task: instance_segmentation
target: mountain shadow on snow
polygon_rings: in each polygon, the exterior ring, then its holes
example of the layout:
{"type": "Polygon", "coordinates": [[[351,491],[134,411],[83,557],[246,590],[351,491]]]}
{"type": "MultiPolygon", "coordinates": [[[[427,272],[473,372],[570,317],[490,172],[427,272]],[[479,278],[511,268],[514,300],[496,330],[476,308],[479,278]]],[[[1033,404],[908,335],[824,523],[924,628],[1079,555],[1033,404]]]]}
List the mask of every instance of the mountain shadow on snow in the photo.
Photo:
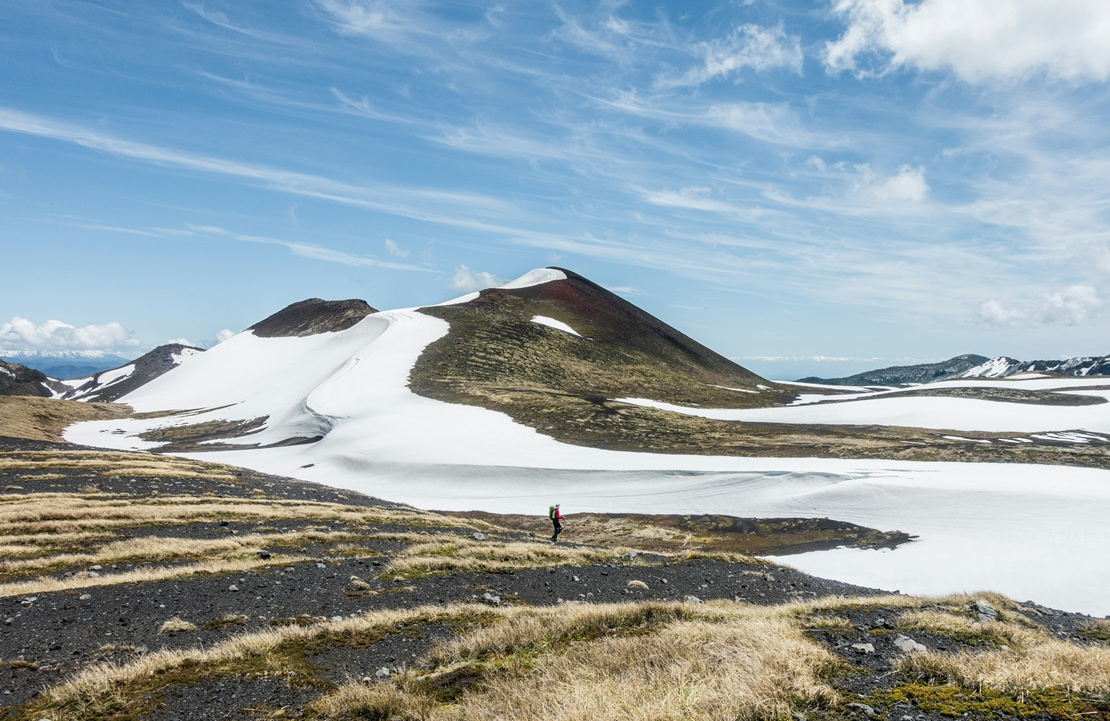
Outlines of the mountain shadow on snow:
{"type": "Polygon", "coordinates": [[[345,330],[353,326],[368,315],[378,312],[364,301],[359,299],[328,301],[317,298],[311,298],[290,305],[248,328],[255,336],[267,338],[286,337],[302,337],[345,330]]]}

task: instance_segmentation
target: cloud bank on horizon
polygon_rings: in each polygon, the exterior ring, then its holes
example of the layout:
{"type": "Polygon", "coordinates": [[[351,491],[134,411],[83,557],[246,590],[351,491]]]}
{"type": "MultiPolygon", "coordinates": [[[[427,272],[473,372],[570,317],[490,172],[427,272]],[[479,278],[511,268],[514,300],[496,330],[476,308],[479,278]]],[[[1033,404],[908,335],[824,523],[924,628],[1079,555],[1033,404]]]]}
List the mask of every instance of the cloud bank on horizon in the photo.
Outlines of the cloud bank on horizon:
{"type": "Polygon", "coordinates": [[[939,358],[966,352],[1042,357],[1110,353],[1094,343],[1110,331],[1105,299],[1110,272],[1110,112],[1110,5],[1098,0],[849,0],[687,4],[626,2],[500,3],[373,0],[306,0],[277,7],[259,2],[91,3],[62,1],[9,8],[2,54],[11,72],[0,78],[0,231],[13,273],[0,290],[0,313],[9,342],[60,348],[79,342],[117,350],[242,328],[302,297],[363,297],[377,308],[430,304],[549,263],[569,267],[609,287],[636,289],[635,302],[727,355],[746,358],[939,358]],[[123,335],[46,331],[52,322],[77,330],[118,328],[123,335]]]}

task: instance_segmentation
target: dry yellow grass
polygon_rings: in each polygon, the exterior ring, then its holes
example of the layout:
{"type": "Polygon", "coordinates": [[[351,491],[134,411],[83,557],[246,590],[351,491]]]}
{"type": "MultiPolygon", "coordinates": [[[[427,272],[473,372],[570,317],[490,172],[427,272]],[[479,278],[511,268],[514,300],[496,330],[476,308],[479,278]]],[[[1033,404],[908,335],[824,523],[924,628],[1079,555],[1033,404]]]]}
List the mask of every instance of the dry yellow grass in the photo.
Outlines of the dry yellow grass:
{"type": "Polygon", "coordinates": [[[628,549],[614,548],[574,548],[539,542],[503,542],[494,540],[478,541],[457,537],[441,537],[428,542],[423,536],[424,542],[411,545],[395,555],[387,570],[392,576],[399,577],[431,572],[462,571],[500,571],[535,566],[580,565],[617,560],[628,549]]]}
{"type": "Polygon", "coordinates": [[[170,634],[196,631],[196,625],[190,622],[184,620],[177,616],[175,616],[162,624],[159,630],[159,634],[170,634]]]}
{"type": "Polygon", "coordinates": [[[986,688],[1013,694],[1027,693],[1034,690],[1051,689],[1074,692],[1107,692],[1110,688],[1110,648],[1103,646],[1079,646],[1042,635],[1036,642],[1028,642],[1023,649],[1002,649],[979,652],[964,651],[951,654],[934,652],[914,653],[899,660],[897,669],[911,676],[919,676],[933,683],[952,683],[971,689],[986,688]]]}
{"type": "MultiPolygon", "coordinates": [[[[34,712],[63,718],[96,719],[98,709],[128,703],[127,693],[147,693],[143,679],[167,678],[172,671],[188,667],[223,668],[230,674],[251,659],[274,672],[296,661],[287,655],[292,641],[395,631],[408,624],[480,621],[469,630],[439,644],[416,665],[377,684],[348,683],[311,703],[310,712],[328,719],[403,717],[442,721],[498,720],[559,721],[629,718],[657,721],[689,718],[755,721],[786,718],[799,711],[836,707],[841,701],[827,682],[840,666],[833,654],[804,636],[805,618],[838,606],[884,604],[887,598],[826,599],[768,607],[726,603],[693,604],[654,602],[627,604],[497,608],[467,605],[376,612],[337,622],[287,626],[244,634],[206,649],[154,652],[125,665],[104,664],[88,669],[61,686],[48,690],[34,712]],[[480,681],[442,695],[459,676],[480,681]]],[[[988,687],[1010,692],[1050,688],[1104,693],[1110,686],[1110,648],[1076,646],[1011,624],[1030,645],[1022,651],[909,655],[900,662],[902,672],[969,687],[988,687]]],[[[903,616],[904,622],[968,629],[953,615],[924,613],[903,616]]],[[[902,608],[915,609],[938,600],[890,596],[902,608]]],[[[964,598],[939,599],[940,603],[958,607],[964,598]]]]}
{"type": "Polygon", "coordinates": [[[31,580],[0,584],[0,597],[29,595],[119,584],[139,583],[189,577],[193,575],[227,573],[268,566],[286,564],[307,560],[304,556],[274,554],[269,560],[251,559],[237,559],[203,562],[172,567],[147,568],[117,573],[106,574],[93,577],[86,573],[78,573],[62,579],[44,577],[31,580]]]}
{"type": "Polygon", "coordinates": [[[0,396],[0,427],[2,435],[32,440],[58,442],[63,441],[62,433],[69,425],[80,421],[112,419],[126,417],[131,414],[131,408],[121,404],[99,403],[88,403],[22,396],[0,396]]]}

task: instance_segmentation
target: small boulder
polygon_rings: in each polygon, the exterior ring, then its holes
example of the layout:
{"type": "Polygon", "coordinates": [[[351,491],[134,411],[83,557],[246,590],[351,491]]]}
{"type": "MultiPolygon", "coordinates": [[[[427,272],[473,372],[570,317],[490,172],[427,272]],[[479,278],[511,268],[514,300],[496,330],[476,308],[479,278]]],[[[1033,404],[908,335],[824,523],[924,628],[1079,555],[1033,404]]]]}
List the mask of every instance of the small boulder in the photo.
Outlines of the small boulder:
{"type": "Polygon", "coordinates": [[[234,584],[233,584],[228,587],[228,591],[231,592],[238,592],[239,590],[238,586],[234,584]]]}
{"type": "Polygon", "coordinates": [[[474,540],[481,541],[486,540],[486,535],[479,532],[475,532],[471,535],[474,540]]]}
{"type": "Polygon", "coordinates": [[[858,643],[856,644],[852,644],[851,647],[852,648],[863,653],[870,654],[875,653],[875,649],[873,643],[858,643]]]}
{"type": "Polygon", "coordinates": [[[693,595],[687,595],[684,600],[689,603],[700,604],[704,603],[703,600],[693,595]]]}
{"type": "Polygon", "coordinates": [[[857,709],[870,717],[878,715],[877,714],[876,710],[872,707],[866,704],[856,702],[846,703],[846,707],[857,709]]]}
{"type": "Polygon", "coordinates": [[[482,601],[488,604],[496,606],[500,605],[501,600],[498,595],[494,595],[486,591],[481,598],[482,601]]]}
{"type": "Polygon", "coordinates": [[[906,653],[921,652],[927,651],[927,647],[907,636],[899,634],[895,639],[893,643],[897,648],[906,653]]]}
{"type": "Polygon", "coordinates": [[[635,588],[643,590],[649,590],[649,586],[644,582],[640,580],[630,580],[627,584],[627,588],[635,588]]]}
{"type": "Polygon", "coordinates": [[[384,679],[389,677],[391,673],[390,669],[387,667],[381,667],[375,672],[375,676],[380,679],[384,679]]]}
{"type": "Polygon", "coordinates": [[[983,622],[995,621],[998,617],[998,612],[987,600],[979,599],[973,605],[973,610],[977,613],[978,621],[983,622]]]}

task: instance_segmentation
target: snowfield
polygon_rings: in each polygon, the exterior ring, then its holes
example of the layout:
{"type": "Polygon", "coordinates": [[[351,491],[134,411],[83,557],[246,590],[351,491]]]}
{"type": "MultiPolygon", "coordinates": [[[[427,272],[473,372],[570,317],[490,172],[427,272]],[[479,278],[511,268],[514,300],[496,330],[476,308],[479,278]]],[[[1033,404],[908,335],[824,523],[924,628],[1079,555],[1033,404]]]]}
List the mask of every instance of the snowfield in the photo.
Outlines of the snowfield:
{"type": "MultiPolygon", "coordinates": [[[[770,517],[826,517],[918,535],[918,539],[893,551],[836,550],[790,556],[780,560],[803,571],[865,585],[922,594],[995,590],[1016,598],[1102,615],[1110,613],[1110,576],[1103,571],[1110,549],[1110,471],[1053,466],[715,457],[605,451],[562,444],[497,412],[422,398],[407,389],[408,374],[425,347],[448,332],[448,323],[411,309],[374,313],[345,331],[292,338],[258,338],[248,330],[198,355],[121,399],[139,411],[190,411],[171,417],[85,422],[66,430],[67,441],[109,448],[148,449],[157,446],[138,437],[152,428],[219,420],[244,421],[267,417],[263,431],[237,439],[245,449],[188,455],[346,488],[426,508],[542,514],[557,501],[568,511],[723,514],[770,517]],[[248,447],[319,436],[317,443],[269,448],[248,447]]],[[[1059,408],[948,398],[869,398],[862,401],[740,411],[742,421],[877,423],[1023,433],[1080,429],[1110,431],[1110,405],[1059,408]]],[[[560,279],[535,271],[514,283],[534,283],[560,279]]],[[[679,408],[700,415],[725,411],[679,408]]],[[[1008,383],[1060,383],[1041,379],[1008,383]]]]}

